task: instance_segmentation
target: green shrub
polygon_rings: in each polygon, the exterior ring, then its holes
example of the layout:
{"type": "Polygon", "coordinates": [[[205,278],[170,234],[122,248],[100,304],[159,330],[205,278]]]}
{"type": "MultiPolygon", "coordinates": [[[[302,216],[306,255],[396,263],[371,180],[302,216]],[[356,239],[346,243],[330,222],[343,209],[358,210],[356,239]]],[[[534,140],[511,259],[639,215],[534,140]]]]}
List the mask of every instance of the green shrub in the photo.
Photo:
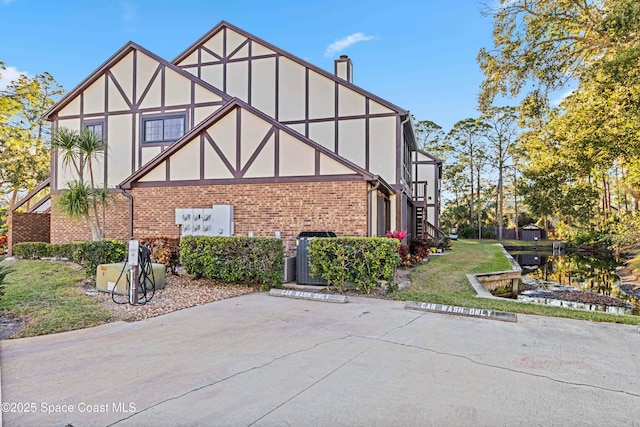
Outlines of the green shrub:
{"type": "Polygon", "coordinates": [[[266,284],[277,287],[281,286],[283,279],[284,257],[284,249],[282,240],[273,238],[241,237],[184,236],[180,242],[180,259],[186,272],[197,278],[203,277],[229,283],[249,283],[266,284]]]}
{"type": "MultiPolygon", "coordinates": [[[[478,227],[465,227],[458,231],[458,236],[462,238],[473,239],[478,239],[478,227]]],[[[496,239],[496,233],[491,229],[483,227],[482,230],[482,239],[496,239]]]]}
{"type": "Polygon", "coordinates": [[[104,239],[96,242],[88,241],[66,244],[52,244],[41,242],[26,242],[18,243],[13,247],[14,255],[19,258],[24,259],[39,259],[44,257],[65,258],[82,266],[88,276],[94,275],[98,265],[102,264],[119,262],[123,261],[127,252],[125,243],[121,241],[104,239]]]}
{"type": "Polygon", "coordinates": [[[2,264],[2,260],[3,261],[5,257],[0,257],[0,300],[4,294],[4,290],[5,280],[6,276],[14,270],[5,264],[2,264]]]}
{"type": "Polygon", "coordinates": [[[311,240],[308,250],[312,275],[326,279],[330,285],[337,286],[344,292],[347,283],[353,283],[358,291],[368,293],[380,287],[381,281],[386,282],[388,291],[395,291],[394,277],[395,269],[400,261],[398,250],[400,243],[397,239],[381,237],[345,237],[343,238],[324,238],[311,240]]]}
{"type": "Polygon", "coordinates": [[[18,258],[25,259],[39,259],[44,257],[48,257],[50,252],[50,244],[43,242],[22,242],[20,243],[16,243],[13,247],[13,251],[14,255],[18,258]]]}
{"type": "MultiPolygon", "coordinates": [[[[96,274],[97,265],[121,262],[124,260],[127,253],[127,247],[125,242],[116,240],[103,239],[99,241],[87,241],[77,243],[71,260],[81,265],[84,269],[86,274],[89,276],[96,274]]],[[[64,250],[67,251],[66,247],[64,250]]]]}

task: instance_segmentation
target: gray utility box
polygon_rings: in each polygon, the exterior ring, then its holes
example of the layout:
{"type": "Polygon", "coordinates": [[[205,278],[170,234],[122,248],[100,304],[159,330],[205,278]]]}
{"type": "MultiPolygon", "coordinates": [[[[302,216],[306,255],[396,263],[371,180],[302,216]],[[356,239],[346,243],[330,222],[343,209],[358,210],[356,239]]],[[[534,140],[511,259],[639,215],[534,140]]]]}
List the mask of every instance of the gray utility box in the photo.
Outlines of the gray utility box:
{"type": "Polygon", "coordinates": [[[326,285],[329,283],[324,279],[311,276],[311,270],[309,265],[308,248],[311,239],[315,238],[330,237],[336,237],[335,233],[327,231],[315,232],[303,232],[298,236],[296,258],[296,269],[297,283],[305,285],[326,285]]]}
{"type": "Polygon", "coordinates": [[[284,258],[284,274],[283,278],[284,283],[292,282],[296,280],[296,256],[289,256],[284,258]]]}

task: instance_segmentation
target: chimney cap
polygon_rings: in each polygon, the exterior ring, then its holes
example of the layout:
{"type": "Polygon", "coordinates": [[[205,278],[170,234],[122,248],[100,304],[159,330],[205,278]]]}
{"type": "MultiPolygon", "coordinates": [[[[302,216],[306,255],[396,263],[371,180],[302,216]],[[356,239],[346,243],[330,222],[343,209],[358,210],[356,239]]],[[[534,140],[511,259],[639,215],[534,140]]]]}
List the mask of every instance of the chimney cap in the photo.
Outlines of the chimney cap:
{"type": "Polygon", "coordinates": [[[340,55],[340,59],[349,59],[348,55],[344,54],[342,55],[340,55]]]}

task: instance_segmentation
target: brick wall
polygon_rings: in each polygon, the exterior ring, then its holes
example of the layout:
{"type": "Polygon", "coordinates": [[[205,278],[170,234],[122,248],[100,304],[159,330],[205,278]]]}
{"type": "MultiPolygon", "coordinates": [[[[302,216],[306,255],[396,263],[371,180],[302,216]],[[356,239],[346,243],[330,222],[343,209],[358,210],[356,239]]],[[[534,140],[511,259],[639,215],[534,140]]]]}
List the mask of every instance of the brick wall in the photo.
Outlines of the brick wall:
{"type": "Polygon", "coordinates": [[[7,216],[7,223],[9,224],[8,241],[8,253],[12,256],[12,249],[14,244],[22,242],[50,242],[50,214],[46,213],[9,212],[7,216]]]}
{"type": "MultiPolygon", "coordinates": [[[[68,243],[92,239],[91,234],[90,227],[84,219],[72,219],[68,217],[58,209],[56,205],[58,195],[52,195],[51,224],[51,243],[68,243]]],[[[104,237],[110,239],[128,240],[129,208],[128,199],[118,193],[113,193],[111,203],[106,212],[105,218],[104,237]]]]}
{"type": "Polygon", "coordinates": [[[215,204],[232,204],[234,208],[235,235],[246,236],[250,230],[257,237],[273,237],[278,230],[284,241],[287,252],[291,254],[295,249],[295,239],[302,230],[330,230],[341,236],[367,236],[367,184],[363,181],[344,181],[342,182],[319,182],[248,184],[166,187],[140,187],[132,189],[131,193],[134,198],[134,236],[138,238],[161,235],[166,236],[178,236],[179,231],[175,221],[175,208],[208,208],[215,204]]]}

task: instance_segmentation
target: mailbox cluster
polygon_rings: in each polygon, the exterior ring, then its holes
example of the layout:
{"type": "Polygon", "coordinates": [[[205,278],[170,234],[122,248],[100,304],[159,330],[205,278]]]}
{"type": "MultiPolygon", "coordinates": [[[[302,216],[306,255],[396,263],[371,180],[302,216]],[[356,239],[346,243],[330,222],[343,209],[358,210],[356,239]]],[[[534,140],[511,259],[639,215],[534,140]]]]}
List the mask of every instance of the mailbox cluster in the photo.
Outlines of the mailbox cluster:
{"type": "Polygon", "coordinates": [[[175,223],[180,226],[181,236],[190,235],[215,236],[232,236],[234,232],[233,215],[233,205],[213,205],[212,208],[196,208],[176,209],[175,214],[175,223]]]}

